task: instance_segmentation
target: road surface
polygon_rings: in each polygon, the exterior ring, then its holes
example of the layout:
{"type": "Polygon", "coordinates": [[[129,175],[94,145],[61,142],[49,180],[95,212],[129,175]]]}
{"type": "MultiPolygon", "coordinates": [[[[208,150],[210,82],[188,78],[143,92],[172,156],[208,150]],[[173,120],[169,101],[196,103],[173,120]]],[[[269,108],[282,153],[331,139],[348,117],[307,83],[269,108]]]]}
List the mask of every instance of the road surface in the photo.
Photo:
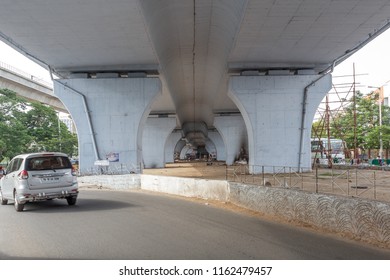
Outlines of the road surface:
{"type": "Polygon", "coordinates": [[[173,260],[206,260],[217,259],[221,260],[260,259],[276,260],[337,259],[390,259],[390,250],[381,249],[288,225],[276,223],[242,213],[216,207],[203,201],[194,201],[165,195],[133,191],[81,190],[77,206],[68,206],[65,200],[56,200],[25,205],[25,211],[16,213],[12,204],[0,205],[0,259],[63,259],[150,260],[154,259],[173,260]]]}

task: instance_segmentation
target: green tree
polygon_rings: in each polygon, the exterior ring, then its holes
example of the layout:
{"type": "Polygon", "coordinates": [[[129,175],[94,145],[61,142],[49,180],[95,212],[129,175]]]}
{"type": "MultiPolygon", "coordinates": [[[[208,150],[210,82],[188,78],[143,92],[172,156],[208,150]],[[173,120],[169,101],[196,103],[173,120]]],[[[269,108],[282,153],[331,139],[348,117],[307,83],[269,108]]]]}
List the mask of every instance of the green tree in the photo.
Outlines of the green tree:
{"type": "MultiPolygon", "coordinates": [[[[379,97],[378,93],[373,92],[367,95],[363,95],[361,92],[357,92],[355,96],[355,103],[352,96],[350,100],[350,105],[340,112],[333,118],[333,122],[331,124],[331,133],[334,138],[340,138],[346,141],[348,147],[351,149],[355,147],[355,134],[356,136],[356,148],[359,148],[363,150],[375,148],[379,148],[379,106],[378,101],[379,97]],[[355,124],[355,116],[356,118],[356,127],[355,124]],[[356,111],[355,109],[355,105],[356,103],[356,111]]],[[[388,132],[386,129],[389,123],[389,108],[382,105],[382,136],[386,138],[388,132]]]]}
{"type": "Polygon", "coordinates": [[[24,99],[17,96],[15,92],[7,89],[0,89],[0,161],[6,158],[11,158],[22,151],[26,150],[31,140],[30,136],[28,134],[26,129],[21,121],[21,119],[28,105],[24,99]]]}
{"type": "Polygon", "coordinates": [[[77,136],[69,132],[66,126],[63,122],[59,121],[57,113],[51,107],[35,102],[28,102],[24,99],[17,96],[15,92],[5,89],[0,89],[0,162],[4,157],[11,158],[18,154],[31,152],[46,151],[61,151],[73,157],[77,151],[77,136]]]}
{"type": "Polygon", "coordinates": [[[322,119],[318,121],[312,123],[311,136],[311,138],[317,138],[325,137],[326,132],[324,120],[322,119]]]}
{"type": "Polygon", "coordinates": [[[382,138],[382,145],[383,149],[390,149],[390,126],[388,125],[382,125],[382,127],[377,126],[370,131],[367,135],[366,139],[367,145],[368,148],[372,149],[376,149],[380,147],[380,138],[382,138]],[[382,132],[382,134],[380,137],[380,132],[382,132]]]}
{"type": "Polygon", "coordinates": [[[27,129],[28,133],[32,140],[29,147],[29,152],[50,151],[61,151],[71,156],[74,155],[75,146],[77,146],[77,136],[69,132],[69,131],[65,124],[59,120],[57,113],[50,107],[41,103],[33,102],[31,105],[31,109],[27,111],[23,118],[23,122],[27,129]]]}

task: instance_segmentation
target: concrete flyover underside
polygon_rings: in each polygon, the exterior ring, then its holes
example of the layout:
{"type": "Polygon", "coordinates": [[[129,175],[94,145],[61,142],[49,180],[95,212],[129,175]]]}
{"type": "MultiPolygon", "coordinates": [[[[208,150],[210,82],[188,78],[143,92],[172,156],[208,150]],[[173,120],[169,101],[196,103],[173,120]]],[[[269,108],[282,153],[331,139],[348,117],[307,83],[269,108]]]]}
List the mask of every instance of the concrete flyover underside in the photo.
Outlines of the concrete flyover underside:
{"type": "Polygon", "coordinates": [[[61,99],[74,119],[79,135],[80,168],[86,170],[94,168],[96,162],[113,158],[128,169],[142,170],[143,166],[164,164],[175,153],[172,133],[182,133],[181,141],[199,156],[215,153],[217,158],[224,158],[229,164],[237,158],[237,151],[247,150],[251,164],[291,165],[305,169],[310,168],[309,137],[313,112],[331,84],[330,73],[333,67],[358,50],[389,27],[390,0],[351,1],[288,1],[227,0],[223,1],[183,0],[86,1],[71,0],[64,2],[46,0],[36,1],[3,0],[0,12],[0,39],[47,68],[59,77],[54,93],[61,99]],[[134,83],[149,84],[150,79],[159,79],[159,88],[149,90],[148,86],[135,88],[134,83]],[[176,117],[175,128],[167,124],[163,117],[176,117]],[[159,139],[162,143],[156,146],[152,139],[144,139],[144,134],[159,139]],[[146,118],[158,116],[157,120],[148,122],[146,118]],[[69,99],[68,95],[78,94],[78,98],[69,99]],[[161,126],[166,130],[148,131],[161,126]],[[166,159],[156,162],[157,155],[166,159]],[[236,118],[243,118],[244,127],[241,121],[232,120],[236,118]]]}

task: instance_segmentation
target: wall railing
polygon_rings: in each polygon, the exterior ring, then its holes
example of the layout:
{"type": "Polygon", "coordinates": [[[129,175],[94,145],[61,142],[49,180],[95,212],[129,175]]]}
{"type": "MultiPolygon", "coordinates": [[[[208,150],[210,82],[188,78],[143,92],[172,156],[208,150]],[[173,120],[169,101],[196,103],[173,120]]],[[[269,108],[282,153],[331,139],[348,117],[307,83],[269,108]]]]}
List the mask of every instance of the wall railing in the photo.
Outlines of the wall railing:
{"type": "Polygon", "coordinates": [[[383,170],[361,169],[352,167],[347,169],[335,168],[325,168],[317,166],[311,171],[303,172],[298,172],[297,168],[291,167],[280,167],[236,165],[226,167],[226,179],[230,181],[269,187],[279,187],[297,189],[310,192],[319,193],[325,193],[345,196],[365,198],[377,200],[390,201],[390,172],[383,170]],[[251,172],[253,170],[262,171],[255,174],[251,172]]]}
{"type": "Polygon", "coordinates": [[[51,82],[47,81],[42,78],[38,77],[19,69],[6,63],[0,61],[0,69],[2,69],[24,78],[30,80],[34,82],[50,89],[53,89],[53,85],[51,82]]]}

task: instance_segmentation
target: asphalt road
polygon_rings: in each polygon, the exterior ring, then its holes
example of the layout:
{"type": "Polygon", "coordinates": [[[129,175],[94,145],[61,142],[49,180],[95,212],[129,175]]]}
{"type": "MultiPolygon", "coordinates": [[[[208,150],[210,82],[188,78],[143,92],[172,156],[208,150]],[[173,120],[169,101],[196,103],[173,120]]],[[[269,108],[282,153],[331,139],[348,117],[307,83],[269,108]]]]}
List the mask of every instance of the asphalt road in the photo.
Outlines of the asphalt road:
{"type": "Polygon", "coordinates": [[[0,205],[0,259],[93,259],[105,259],[109,260],[128,259],[146,260],[150,259],[177,260],[201,260],[218,259],[222,260],[257,259],[297,260],[320,259],[390,259],[390,250],[385,250],[291,226],[272,222],[256,217],[212,206],[204,202],[195,202],[169,196],[133,191],[81,190],[77,205],[69,207],[64,199],[25,205],[25,211],[16,213],[12,204],[0,205]]]}

